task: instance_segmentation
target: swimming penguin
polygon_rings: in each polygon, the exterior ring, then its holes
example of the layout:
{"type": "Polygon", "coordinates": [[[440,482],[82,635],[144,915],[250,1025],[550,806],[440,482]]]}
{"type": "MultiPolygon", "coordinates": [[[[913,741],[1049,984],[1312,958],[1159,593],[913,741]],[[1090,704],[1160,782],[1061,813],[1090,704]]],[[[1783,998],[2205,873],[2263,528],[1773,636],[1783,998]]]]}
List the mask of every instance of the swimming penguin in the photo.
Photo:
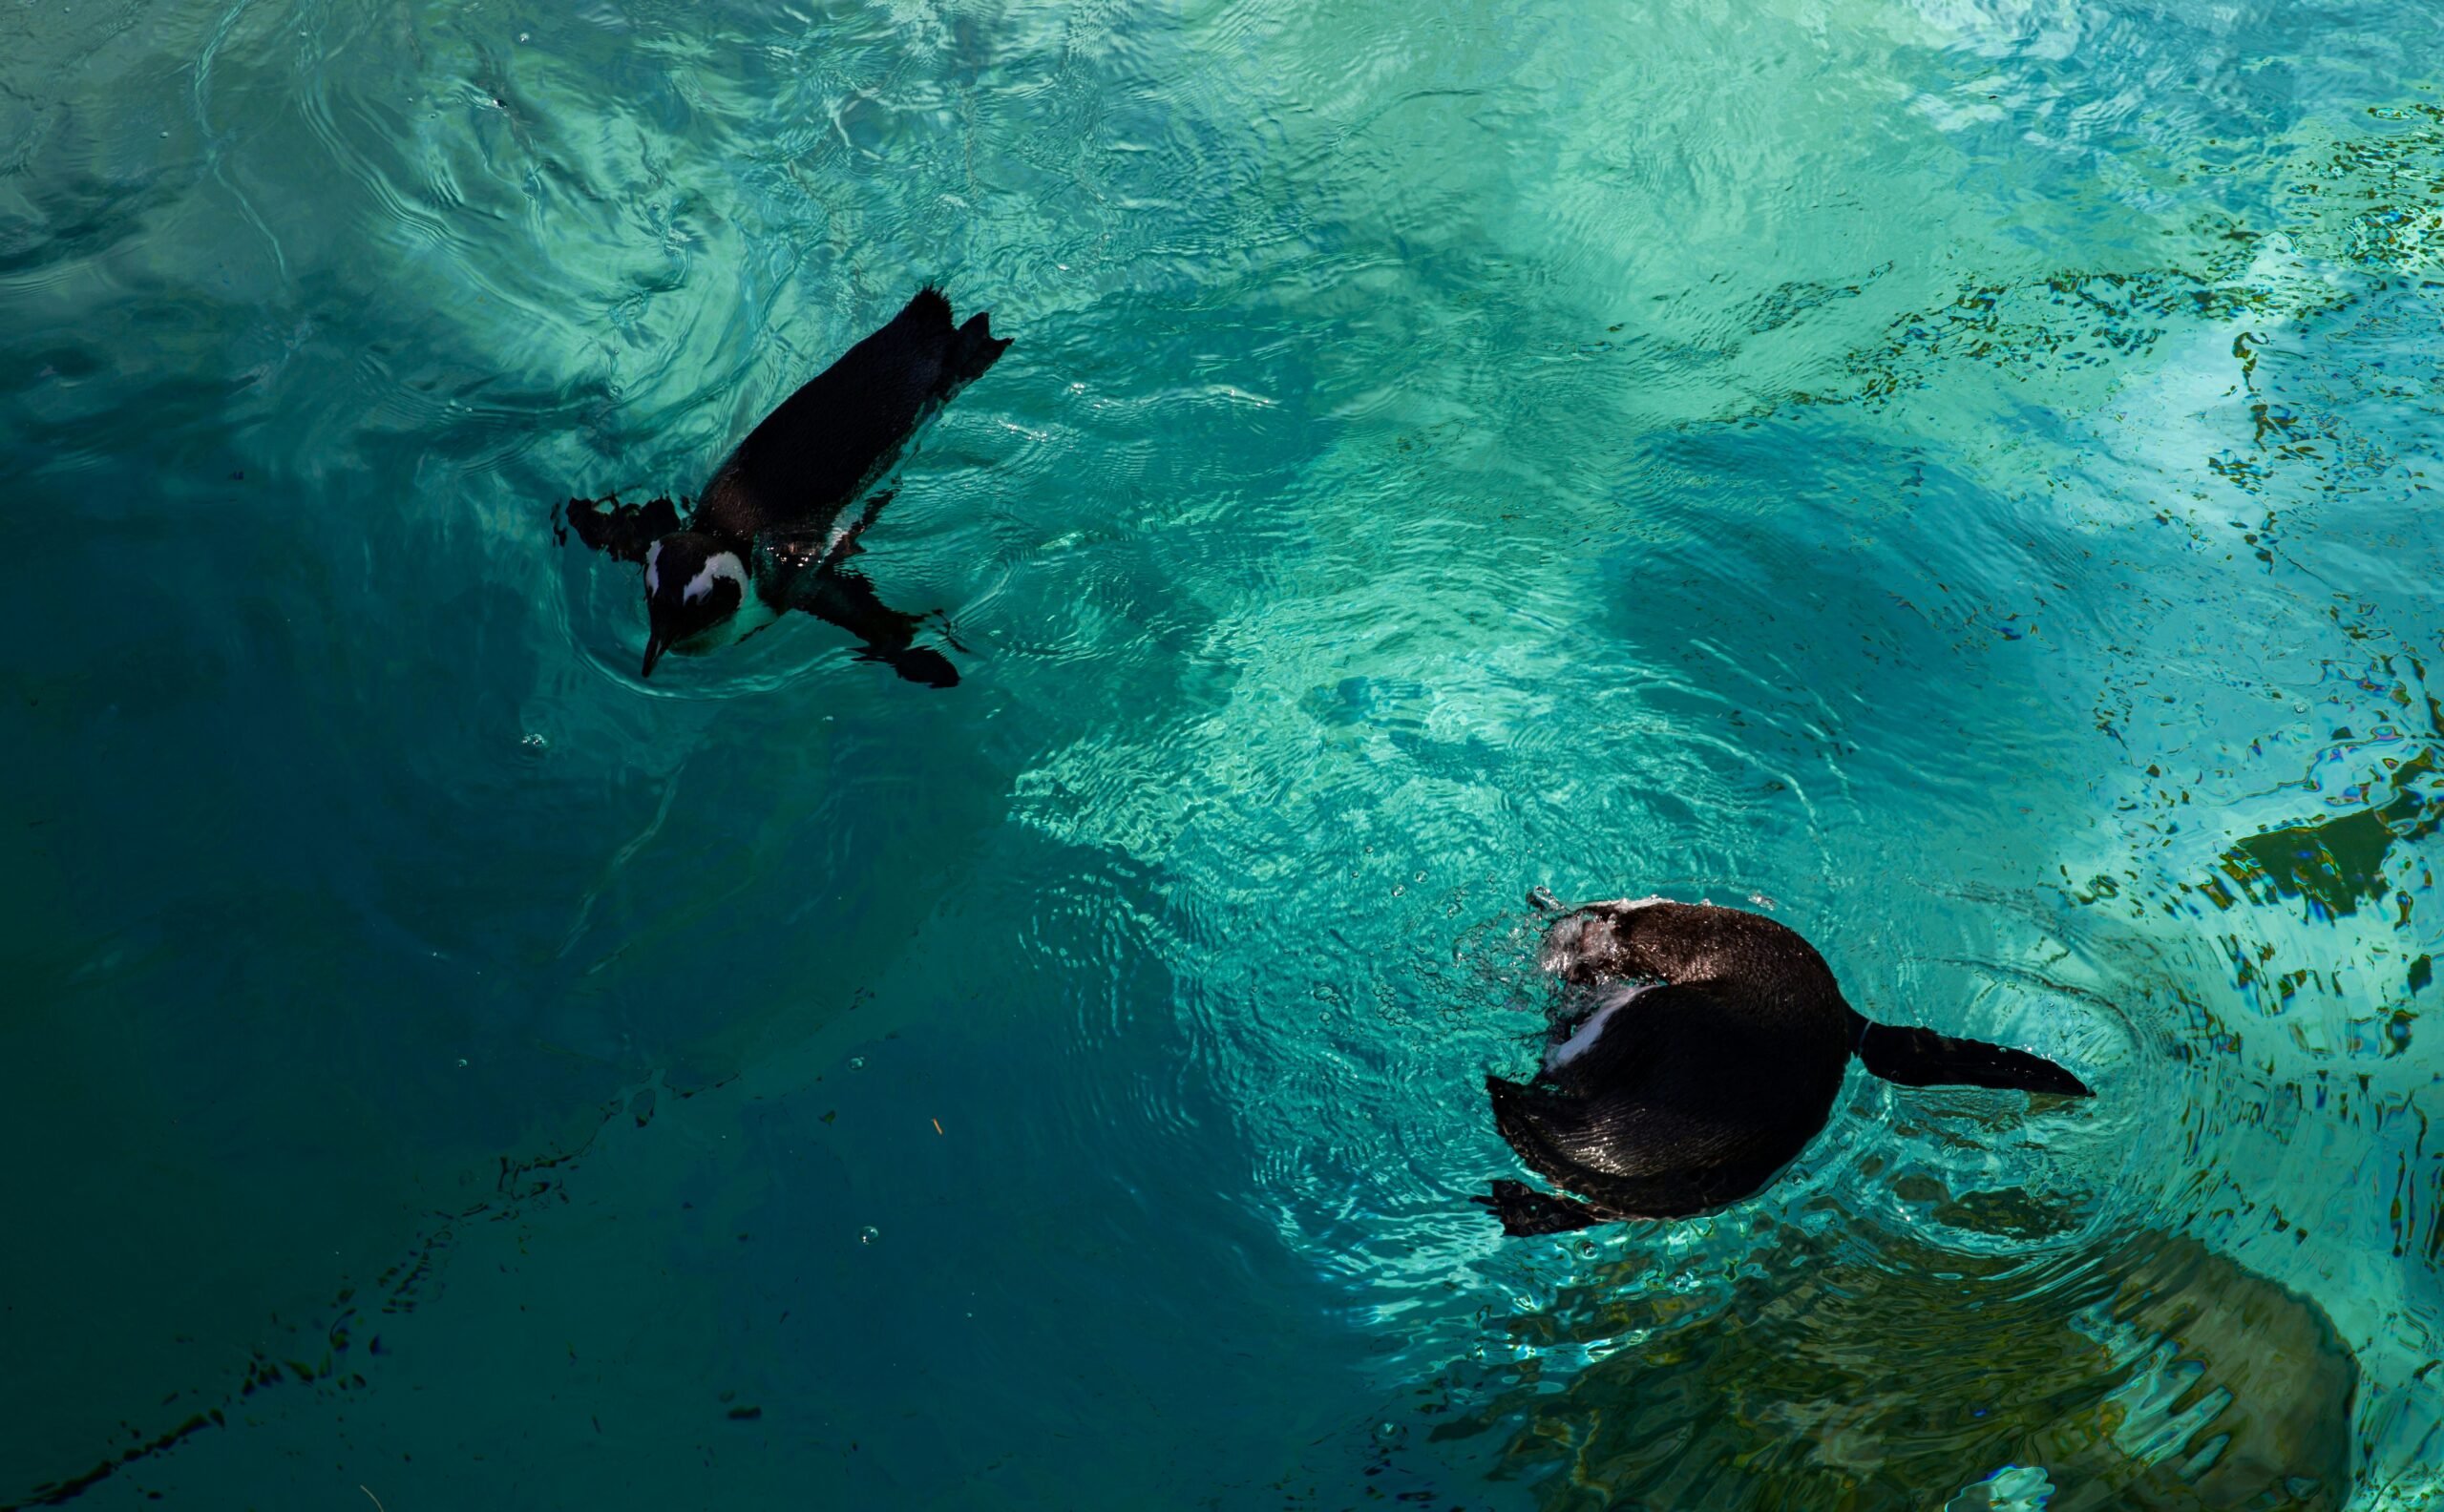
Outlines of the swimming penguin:
{"type": "MultiPolygon", "coordinates": [[[[1577,998],[1577,1012],[1558,1025],[1539,1074],[1528,1084],[1486,1078],[1497,1128],[1525,1164],[1582,1200],[1546,1193],[1506,1179],[1473,1200],[1493,1209],[1509,1235],[1545,1234],[1630,1219],[1680,1217],[1722,1207],[1762,1188],[1823,1126],[1853,1054],[1875,1075],[1904,1085],[1971,1085],[2081,1098],[2092,1094],[2080,1079],[2051,1061],[2019,1050],[1869,1021],[1848,1006],[1823,959],[1798,933],[1761,915],[1726,908],[1651,899],[1597,903],[1565,914],[1548,929],[1539,964],[1577,998]]],[[[1553,907],[1540,889],[1530,902],[1553,907]]]]}
{"type": "Polygon", "coordinates": [[[622,505],[617,498],[568,501],[567,524],[588,547],[643,565],[650,630],[640,675],[649,677],[664,651],[698,652],[735,642],[793,607],[842,626],[864,641],[859,656],[890,664],[902,678],[938,687],[955,685],[958,672],[943,655],[912,643],[925,618],[885,607],[868,579],[844,565],[891,493],[877,494],[853,524],[838,525],[846,505],[891,468],[914,430],[999,358],[1011,341],[993,337],[984,312],[957,326],[945,294],[928,284],[886,326],[862,340],[765,418],[716,470],[684,527],[670,499],[622,505]]]}

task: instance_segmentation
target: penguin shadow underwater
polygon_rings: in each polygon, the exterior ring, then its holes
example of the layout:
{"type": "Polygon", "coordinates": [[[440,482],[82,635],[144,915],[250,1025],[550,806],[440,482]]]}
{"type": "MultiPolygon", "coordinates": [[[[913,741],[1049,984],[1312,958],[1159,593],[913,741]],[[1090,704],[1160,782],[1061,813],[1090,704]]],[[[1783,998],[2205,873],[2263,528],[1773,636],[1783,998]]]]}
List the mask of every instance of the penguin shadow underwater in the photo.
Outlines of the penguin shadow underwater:
{"type": "Polygon", "coordinates": [[[562,542],[572,531],[588,548],[643,567],[649,632],[640,675],[649,678],[665,651],[698,655],[743,640],[793,609],[836,624],[859,639],[858,657],[887,664],[903,679],[944,689],[959,681],[955,665],[939,652],[915,643],[918,630],[936,615],[904,613],[883,603],[871,581],[849,564],[892,491],[875,493],[853,521],[841,523],[848,508],[895,464],[912,434],[969,383],[991,368],[1012,342],[992,335],[985,312],[958,325],[944,293],[927,284],[892,321],[860,341],[762,420],[714,472],[685,522],[671,498],[623,505],[616,496],[569,500],[555,534],[562,542]]]}
{"type": "MultiPolygon", "coordinates": [[[[1779,922],[1741,910],[1647,899],[1597,903],[1563,913],[1548,927],[1538,963],[1568,994],[1538,1074],[1527,1083],[1488,1076],[1486,1087],[1498,1131],[1525,1164],[1570,1195],[1561,1197],[1506,1179],[1473,1200],[1492,1209],[1510,1236],[1549,1234],[1625,1220],[1680,1218],[1721,1208],[1762,1189],[1824,1126],[1852,1056],[1878,1077],[1907,1086],[1968,1085],[2083,1099],[2091,1090],[2064,1067],[2019,1050],[1869,1021],[1847,1005],[1830,970],[1807,940],[1779,922]]],[[[1532,905],[1559,910],[1539,889],[1532,905]]]]}

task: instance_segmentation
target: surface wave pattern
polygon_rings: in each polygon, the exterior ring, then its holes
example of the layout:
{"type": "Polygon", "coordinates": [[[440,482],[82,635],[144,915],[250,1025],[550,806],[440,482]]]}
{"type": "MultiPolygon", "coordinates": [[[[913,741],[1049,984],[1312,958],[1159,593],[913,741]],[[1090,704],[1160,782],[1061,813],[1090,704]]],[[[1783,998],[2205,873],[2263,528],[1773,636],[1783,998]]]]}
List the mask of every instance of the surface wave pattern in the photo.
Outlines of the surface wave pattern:
{"type": "Polygon", "coordinates": [[[15,1074],[0,1121],[0,1505],[514,1506],[2034,1508],[2427,1508],[2444,1497],[2444,1153],[2437,1114],[2444,432],[2444,15],[2415,0],[1780,0],[1761,5],[751,4],[129,0],[20,8],[0,20],[0,430],[10,468],[0,1045],[15,1074]],[[1466,1197],[1511,1173],[1481,1081],[1532,1067],[1550,1005],[1533,972],[1532,885],[1572,899],[1659,893],[1765,910],[1810,935],[1865,1012],[2039,1050],[2097,1088],[2075,1109],[1850,1077],[1825,1132],[1772,1187],[1713,1217],[1506,1242],[1466,1197]],[[573,494],[693,492],[746,427],[931,279],[1018,344],[921,436],[863,558],[892,601],[946,611],[965,680],[947,694],[900,683],[806,618],[642,682],[635,572],[553,541],[550,506],[573,494]]]}

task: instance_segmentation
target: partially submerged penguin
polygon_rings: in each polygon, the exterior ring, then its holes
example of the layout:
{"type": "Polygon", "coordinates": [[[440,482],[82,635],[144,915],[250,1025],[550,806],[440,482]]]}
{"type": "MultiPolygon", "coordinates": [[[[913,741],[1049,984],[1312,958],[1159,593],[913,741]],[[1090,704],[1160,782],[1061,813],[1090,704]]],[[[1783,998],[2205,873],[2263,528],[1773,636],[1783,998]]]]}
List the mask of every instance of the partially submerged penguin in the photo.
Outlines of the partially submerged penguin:
{"type": "Polygon", "coordinates": [[[1852,1055],[1875,1075],[1906,1086],[1966,1085],[2086,1098],[2091,1089],[2062,1066],[2020,1050],[1868,1021],[1848,1005],[1822,956],[1797,933],[1762,915],[1726,908],[1649,899],[1597,903],[1567,913],[1549,928],[1539,964],[1575,997],[1577,1012],[1558,1024],[1539,1075],[1525,1084],[1488,1076],[1486,1085],[1498,1129],[1526,1165],[1575,1196],[1555,1196],[1506,1179],[1474,1200],[1492,1208],[1510,1235],[1550,1234],[1625,1219],[1681,1217],[1722,1207],[1762,1188],[1823,1126],[1852,1055]]]}
{"type": "Polygon", "coordinates": [[[845,565],[890,494],[875,494],[853,524],[838,523],[848,504],[890,469],[913,432],[958,391],[990,368],[1011,342],[992,336],[984,312],[958,326],[944,293],[929,284],[889,323],[861,341],[767,416],[716,470],[684,528],[671,499],[622,505],[616,498],[568,501],[567,524],[588,547],[643,565],[650,630],[640,675],[649,677],[665,650],[694,653],[735,642],[794,607],[842,626],[864,641],[859,656],[890,664],[904,679],[938,687],[955,685],[958,672],[942,654],[912,643],[926,617],[885,607],[868,579],[845,565]]]}

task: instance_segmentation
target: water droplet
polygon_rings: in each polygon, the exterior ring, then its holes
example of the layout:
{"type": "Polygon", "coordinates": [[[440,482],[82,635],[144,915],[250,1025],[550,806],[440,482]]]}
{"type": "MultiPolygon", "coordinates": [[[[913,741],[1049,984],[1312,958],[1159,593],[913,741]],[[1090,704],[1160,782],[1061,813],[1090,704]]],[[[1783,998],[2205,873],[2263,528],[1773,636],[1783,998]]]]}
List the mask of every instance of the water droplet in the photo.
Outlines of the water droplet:
{"type": "Polygon", "coordinates": [[[850,1058],[847,1068],[853,1072],[864,1070],[866,1063],[865,1058],[859,1056],[850,1058]]]}
{"type": "Polygon", "coordinates": [[[870,1245],[876,1243],[880,1236],[878,1227],[872,1225],[867,1225],[859,1229],[859,1240],[861,1244],[870,1245]]]}
{"type": "Polygon", "coordinates": [[[519,32],[517,39],[519,43],[527,43],[530,39],[530,33],[524,32],[519,32]]]}
{"type": "Polygon", "coordinates": [[[462,1068],[468,1067],[470,1063],[467,1058],[459,1058],[456,1061],[457,1067],[462,1068]]]}
{"type": "Polygon", "coordinates": [[[532,752],[540,752],[548,749],[548,739],[539,732],[531,732],[522,737],[520,744],[522,747],[532,752]]]}

